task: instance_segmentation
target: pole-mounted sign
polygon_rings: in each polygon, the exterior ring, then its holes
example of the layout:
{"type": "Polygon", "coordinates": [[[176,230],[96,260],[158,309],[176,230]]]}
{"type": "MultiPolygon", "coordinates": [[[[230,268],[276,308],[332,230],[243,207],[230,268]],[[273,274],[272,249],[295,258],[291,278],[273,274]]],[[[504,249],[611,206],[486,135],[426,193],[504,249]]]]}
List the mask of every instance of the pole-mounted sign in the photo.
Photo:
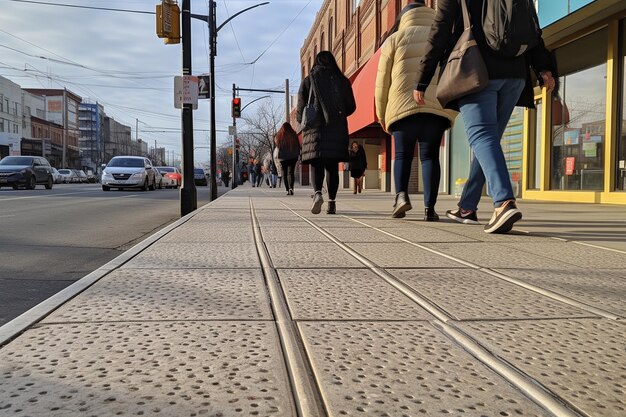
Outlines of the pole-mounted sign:
{"type": "Polygon", "coordinates": [[[184,104],[191,104],[195,110],[198,106],[198,77],[192,75],[174,76],[174,104],[176,109],[182,109],[184,104]]]}

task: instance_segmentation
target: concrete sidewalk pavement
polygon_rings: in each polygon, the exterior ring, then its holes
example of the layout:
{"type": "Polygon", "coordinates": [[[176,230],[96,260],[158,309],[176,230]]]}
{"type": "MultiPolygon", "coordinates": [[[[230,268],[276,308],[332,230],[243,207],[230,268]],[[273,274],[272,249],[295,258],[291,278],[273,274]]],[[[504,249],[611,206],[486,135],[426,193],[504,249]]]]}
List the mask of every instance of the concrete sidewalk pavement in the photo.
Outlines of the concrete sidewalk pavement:
{"type": "MultiPolygon", "coordinates": [[[[421,196],[413,196],[414,210],[404,219],[389,219],[393,197],[385,192],[339,193],[336,215],[310,214],[310,189],[296,189],[296,196],[286,196],[283,190],[242,186],[180,220],[22,316],[0,328],[0,416],[101,416],[124,415],[205,416],[626,416],[626,210],[618,206],[519,202],[525,219],[508,235],[487,235],[480,226],[460,225],[442,216],[456,201],[448,196],[439,198],[440,223],[422,222],[421,196]]],[[[485,223],[492,213],[486,202],[478,214],[485,223]]]]}

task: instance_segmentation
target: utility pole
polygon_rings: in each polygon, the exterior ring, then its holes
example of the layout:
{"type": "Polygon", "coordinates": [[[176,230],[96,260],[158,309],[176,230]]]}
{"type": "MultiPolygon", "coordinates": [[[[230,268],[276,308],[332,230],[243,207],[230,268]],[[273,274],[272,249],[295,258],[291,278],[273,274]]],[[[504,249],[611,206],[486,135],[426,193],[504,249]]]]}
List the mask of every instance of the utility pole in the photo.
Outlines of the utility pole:
{"type": "Polygon", "coordinates": [[[67,169],[67,153],[68,131],[68,113],[67,94],[67,90],[68,89],[64,88],[63,93],[63,129],[62,152],[62,167],[67,169]]]}
{"type": "MultiPolygon", "coordinates": [[[[192,103],[183,104],[182,112],[182,127],[183,179],[181,189],[181,216],[184,216],[197,209],[197,192],[194,181],[193,129],[193,112],[192,103]]],[[[182,0],[182,69],[183,75],[192,75],[192,69],[191,19],[190,0],[182,0]]],[[[212,125],[214,121],[212,117],[212,125]]]]}
{"type": "MultiPolygon", "coordinates": [[[[236,122],[236,118],[233,113],[233,132],[232,147],[233,151],[232,156],[232,161],[233,166],[232,170],[231,189],[235,189],[237,186],[237,182],[239,177],[238,172],[238,162],[239,164],[238,155],[238,151],[236,147],[237,135],[236,122]]],[[[236,86],[233,82],[233,101],[236,96],[236,86]]]]}
{"type": "Polygon", "coordinates": [[[285,79],[285,122],[288,123],[290,122],[290,104],[289,83],[289,79],[285,79]]]}
{"type": "Polygon", "coordinates": [[[215,109],[215,57],[217,53],[217,35],[216,12],[216,1],[210,0],[209,5],[209,16],[208,21],[209,27],[210,69],[210,179],[211,183],[210,190],[210,202],[217,199],[216,164],[216,132],[215,109]]]}

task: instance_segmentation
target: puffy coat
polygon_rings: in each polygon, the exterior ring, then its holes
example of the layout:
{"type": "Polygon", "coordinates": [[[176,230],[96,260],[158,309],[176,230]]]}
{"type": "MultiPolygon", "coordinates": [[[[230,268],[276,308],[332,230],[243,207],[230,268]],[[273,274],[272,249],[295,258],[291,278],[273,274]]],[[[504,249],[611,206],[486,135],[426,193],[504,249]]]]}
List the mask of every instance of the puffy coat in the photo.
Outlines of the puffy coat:
{"type": "Polygon", "coordinates": [[[335,74],[321,67],[314,67],[309,75],[302,81],[298,94],[298,102],[296,112],[296,120],[301,123],[303,110],[308,101],[312,75],[315,80],[314,102],[317,109],[318,117],[321,121],[318,126],[302,130],[303,140],[301,154],[302,162],[310,162],[319,158],[340,161],[348,161],[348,151],[349,143],[347,117],[355,111],[356,105],[350,82],[342,73],[335,74]]]}
{"type": "Polygon", "coordinates": [[[397,32],[393,33],[383,44],[377,73],[375,95],[376,114],[384,129],[390,134],[389,127],[395,122],[417,113],[431,113],[448,119],[452,124],[458,113],[452,110],[443,109],[436,98],[437,78],[433,79],[425,94],[425,105],[419,107],[413,98],[418,68],[426,50],[428,37],[436,12],[428,7],[418,7],[408,11],[402,15],[397,32]]]}

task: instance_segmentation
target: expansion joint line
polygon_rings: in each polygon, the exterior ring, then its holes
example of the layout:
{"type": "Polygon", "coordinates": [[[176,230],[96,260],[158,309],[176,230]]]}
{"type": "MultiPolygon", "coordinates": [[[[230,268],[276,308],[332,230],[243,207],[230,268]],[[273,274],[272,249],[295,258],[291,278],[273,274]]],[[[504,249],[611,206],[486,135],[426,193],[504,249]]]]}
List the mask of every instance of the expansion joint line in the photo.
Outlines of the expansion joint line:
{"type": "Polygon", "coordinates": [[[288,309],[285,295],[263,239],[260,227],[253,204],[252,197],[250,197],[250,206],[254,238],[256,247],[271,300],[271,306],[274,314],[286,365],[294,395],[295,405],[299,417],[327,417],[328,414],[325,409],[321,393],[315,379],[311,366],[307,357],[303,342],[296,324],[292,319],[288,309]]]}
{"type": "Polygon", "coordinates": [[[492,269],[483,267],[425,246],[408,240],[381,229],[358,220],[344,215],[343,217],[400,241],[421,249],[464,265],[469,268],[481,271],[497,278],[557,301],[580,309],[601,317],[613,320],[620,320],[620,317],[610,312],[590,305],[560,294],[503,274],[492,269]]]}
{"type": "MultiPolygon", "coordinates": [[[[437,318],[431,321],[431,325],[457,344],[482,363],[508,381],[528,398],[557,417],[580,417],[584,415],[574,411],[575,407],[569,403],[565,403],[546,387],[519,369],[488,350],[477,341],[457,328],[452,322],[452,318],[429,300],[419,294],[413,289],[407,286],[378,266],[349,247],[315,223],[304,217],[283,203],[282,204],[294,214],[309,224],[342,249],[358,260],[376,274],[437,318]]],[[[428,248],[415,245],[436,254],[477,269],[474,265],[428,248]]],[[[408,243],[413,243],[401,238],[347,216],[344,217],[408,243]]]]}

